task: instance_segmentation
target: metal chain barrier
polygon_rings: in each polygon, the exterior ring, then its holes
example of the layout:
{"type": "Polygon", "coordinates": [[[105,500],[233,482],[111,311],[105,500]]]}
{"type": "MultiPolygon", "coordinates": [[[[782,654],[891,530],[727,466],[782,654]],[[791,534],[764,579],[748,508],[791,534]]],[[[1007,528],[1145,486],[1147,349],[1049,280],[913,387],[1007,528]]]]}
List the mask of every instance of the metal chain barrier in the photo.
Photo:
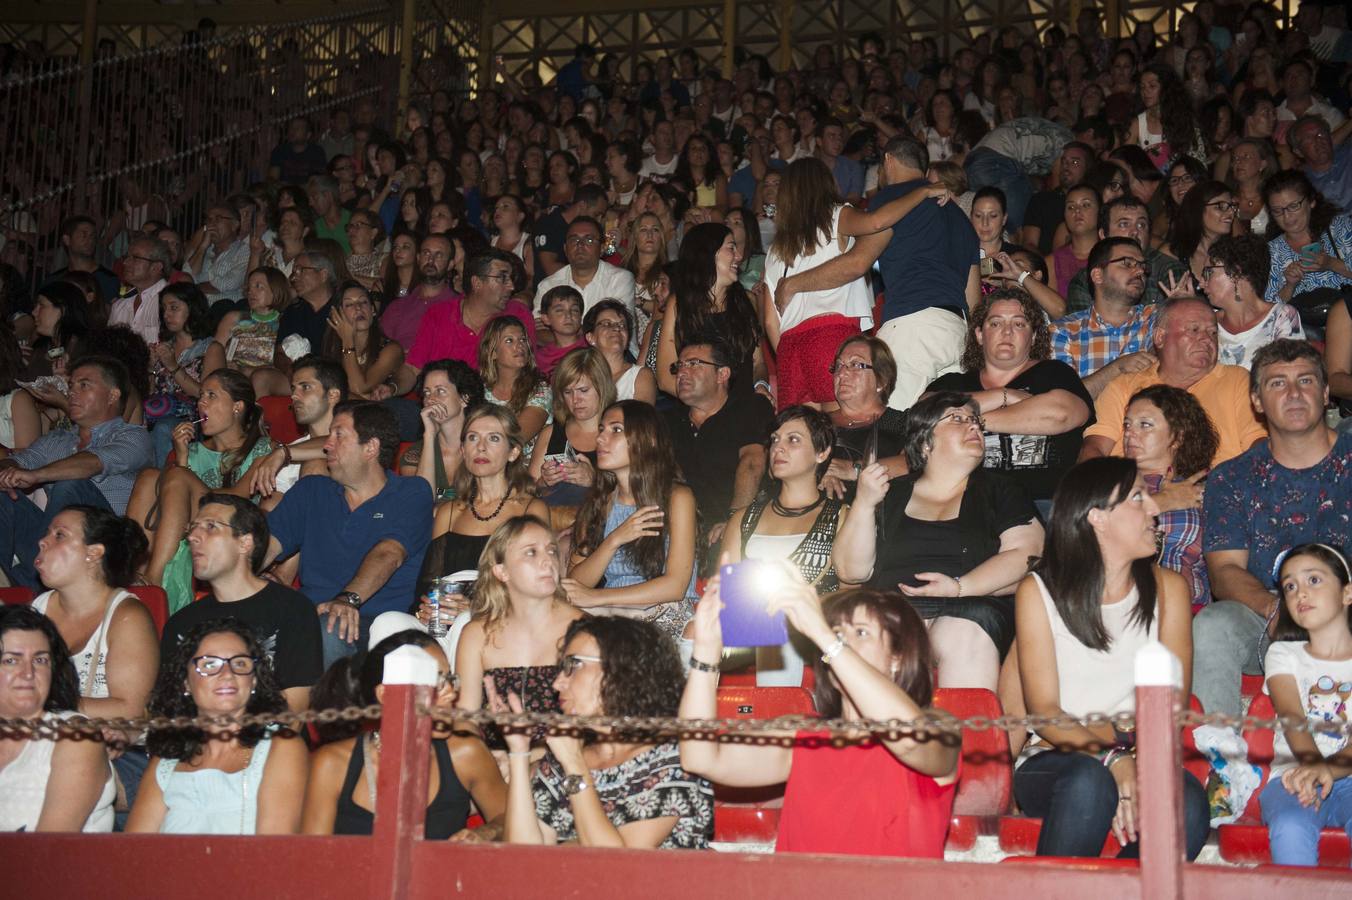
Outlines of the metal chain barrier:
{"type": "MultiPolygon", "coordinates": [[[[549,713],[442,710],[420,705],[416,711],[441,724],[491,725],[514,731],[529,731],[541,726],[554,734],[604,730],[632,735],[718,739],[744,737],[784,737],[788,732],[807,731],[847,740],[869,735],[908,736],[960,736],[964,730],[983,731],[1107,725],[1125,733],[1135,730],[1135,717],[1132,713],[1047,716],[1015,716],[955,718],[940,714],[909,720],[863,720],[823,719],[806,715],[785,716],[772,719],[580,716],[549,713]]],[[[61,739],[99,736],[104,730],[132,732],[196,728],[209,733],[221,733],[255,725],[279,725],[296,731],[310,722],[322,725],[380,720],[380,705],[253,715],[232,719],[214,717],[78,718],[59,720],[0,718],[0,739],[61,739]]],[[[1182,710],[1175,715],[1179,726],[1211,725],[1244,731],[1279,730],[1352,736],[1352,722],[1336,723],[1284,717],[1267,718],[1205,714],[1182,710]]]]}

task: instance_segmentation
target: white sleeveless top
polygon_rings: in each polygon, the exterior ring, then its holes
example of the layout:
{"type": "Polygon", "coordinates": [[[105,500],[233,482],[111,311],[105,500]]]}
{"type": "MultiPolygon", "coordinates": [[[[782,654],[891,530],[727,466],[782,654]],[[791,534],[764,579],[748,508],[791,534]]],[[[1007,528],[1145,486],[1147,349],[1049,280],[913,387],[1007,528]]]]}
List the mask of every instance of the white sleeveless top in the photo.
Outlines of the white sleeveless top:
{"type": "Polygon", "coordinates": [[[630,367],[615,383],[616,401],[633,399],[636,383],[643,366],[636,364],[630,367]]]}
{"type": "Polygon", "coordinates": [[[1164,136],[1162,132],[1150,132],[1148,124],[1148,117],[1147,113],[1143,111],[1137,116],[1138,145],[1146,149],[1165,142],[1164,136]]]}
{"type": "MultiPolygon", "coordinates": [[[[118,606],[126,599],[135,596],[124,590],[115,595],[108,605],[100,624],[83,649],[71,648],[72,660],[76,667],[81,696],[93,699],[109,697],[106,675],[106,661],[108,650],[108,634],[111,620],[118,606]]],[[[47,591],[35,598],[31,606],[35,611],[46,614],[49,601],[53,591],[47,591]]]]}
{"type": "MultiPolygon", "coordinates": [[[[31,740],[26,743],[18,756],[0,771],[0,832],[32,831],[36,828],[42,811],[51,769],[52,756],[57,742],[52,740],[31,740]]],[[[107,773],[103,788],[93,810],[81,829],[85,832],[112,832],[114,818],[113,807],[116,791],[111,763],[106,763],[107,773]]],[[[78,715],[73,712],[47,712],[41,717],[46,720],[66,719],[78,715]]]]}
{"type": "Polygon", "coordinates": [[[1040,577],[1034,574],[1051,626],[1057,667],[1060,707],[1068,714],[1077,716],[1095,712],[1112,714],[1134,711],[1134,660],[1138,650],[1157,637],[1159,617],[1158,607],[1149,628],[1145,629],[1130,619],[1137,605],[1138,592],[1135,587],[1122,601],[1101,606],[1104,628],[1111,640],[1108,651],[1094,650],[1084,645],[1067,628],[1040,577]]]}
{"type": "MultiPolygon", "coordinates": [[[[872,327],[873,297],[863,276],[835,289],[796,294],[780,317],[781,332],[785,332],[813,317],[834,313],[858,320],[860,328],[866,331],[872,327]]],[[[767,253],[764,275],[765,282],[772,296],[780,280],[788,275],[812,269],[840,256],[854,244],[852,237],[847,243],[846,250],[841,250],[837,238],[841,207],[837,206],[833,212],[829,237],[809,254],[788,262],[782,259],[772,250],[767,253]]]]}

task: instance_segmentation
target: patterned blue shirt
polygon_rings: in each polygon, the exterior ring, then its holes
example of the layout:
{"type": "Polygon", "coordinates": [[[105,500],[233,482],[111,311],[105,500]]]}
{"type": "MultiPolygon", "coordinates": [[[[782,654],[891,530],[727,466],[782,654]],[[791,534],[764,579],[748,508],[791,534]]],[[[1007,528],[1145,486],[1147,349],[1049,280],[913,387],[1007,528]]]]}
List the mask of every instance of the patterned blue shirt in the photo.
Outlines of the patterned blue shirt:
{"type": "Polygon", "coordinates": [[[92,428],[88,445],[80,448],[78,427],[72,426],[42,435],[28,447],[10,455],[24,470],[34,470],[82,452],[89,452],[98,457],[103,467],[101,472],[88,479],[100,490],[114,512],[124,515],[137,476],[141,470],[154,465],[153,443],[145,427],[127,423],[120,416],[101,423],[92,428]]]}
{"type": "MultiPolygon", "coordinates": [[[[1283,272],[1290,263],[1299,259],[1299,252],[1291,248],[1284,235],[1280,235],[1268,242],[1270,257],[1269,283],[1264,298],[1270,302],[1276,302],[1280,299],[1279,291],[1285,285],[1283,272]]],[[[1330,256],[1340,258],[1346,263],[1352,260],[1352,218],[1345,214],[1334,216],[1329,226],[1323,233],[1314,236],[1313,241],[1323,244],[1323,251],[1330,256]]],[[[1305,273],[1293,292],[1293,296],[1320,288],[1338,288],[1351,283],[1352,281],[1331,270],[1305,273]]]]}

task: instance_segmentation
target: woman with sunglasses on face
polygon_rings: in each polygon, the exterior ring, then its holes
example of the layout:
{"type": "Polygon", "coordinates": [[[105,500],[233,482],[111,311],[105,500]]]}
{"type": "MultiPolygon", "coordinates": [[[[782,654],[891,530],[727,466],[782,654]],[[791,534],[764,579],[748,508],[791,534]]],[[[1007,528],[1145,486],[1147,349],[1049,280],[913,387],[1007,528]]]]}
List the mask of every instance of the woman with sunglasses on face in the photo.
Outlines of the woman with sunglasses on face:
{"type": "MultiPolygon", "coordinates": [[[[606,299],[589,309],[583,319],[583,333],[588,344],[600,352],[609,366],[617,400],[637,400],[651,404],[657,400],[657,381],[651,369],[632,360],[629,355],[630,342],[634,333],[632,314],[619,300],[606,299]]],[[[661,320],[655,318],[653,328],[660,328],[661,320]]]]}
{"type": "Polygon", "coordinates": [[[911,474],[891,481],[882,465],[867,466],[861,473],[851,514],[839,531],[832,556],[840,579],[886,591],[899,590],[927,623],[938,660],[939,686],[997,689],[1002,662],[1015,639],[1013,591],[1042,547],[1043,530],[1034,507],[1022,486],[1003,474],[984,470],[985,440],[979,402],[967,394],[945,391],[925,395],[909,412],[906,430],[906,454],[911,474]]]}
{"type": "MultiPolygon", "coordinates": [[[[372,835],[374,827],[377,781],[383,760],[379,729],[325,744],[311,754],[309,778],[303,790],[304,804],[299,827],[302,834],[372,835]]],[[[472,804],[488,821],[501,818],[507,793],[498,766],[480,738],[465,727],[439,722],[433,724],[428,776],[426,816],[421,837],[426,840],[445,840],[464,830],[472,804]]],[[[435,663],[440,674],[432,707],[442,714],[453,710],[459,685],[443,650],[436,640],[418,630],[404,630],[384,638],[366,653],[340,661],[348,676],[332,702],[339,707],[382,703],[385,690],[383,681],[386,659],[395,649],[412,646],[426,653],[435,663]]]]}
{"type": "MultiPolygon", "coordinates": [[[[282,736],[271,726],[250,725],[242,727],[213,729],[209,734],[200,728],[152,730],[147,740],[151,761],[128,822],[127,831],[174,834],[293,834],[298,831],[308,762],[305,744],[299,736],[282,736]]],[[[150,715],[174,717],[211,716],[226,720],[288,711],[267,652],[249,627],[234,619],[218,619],[193,627],[162,665],[149,706],[150,715]]]]}
{"type": "MultiPolygon", "coordinates": [[[[34,740],[19,737],[0,740],[0,832],[109,832],[113,829],[116,786],[104,744],[91,740],[34,740]]],[[[54,724],[75,717],[80,697],[76,673],[66,643],[50,619],[26,606],[0,606],[0,718],[40,721],[54,724]]]]}
{"type": "Polygon", "coordinates": [[[350,396],[384,401],[393,393],[386,383],[403,366],[404,350],[400,344],[386,337],[380,326],[371,292],[359,282],[347,281],[338,288],[337,300],[330,314],[321,352],[326,358],[340,360],[347,378],[350,396]]]}
{"type": "Polygon", "coordinates": [[[629,399],[612,405],[603,412],[597,443],[597,468],[592,486],[574,521],[571,567],[564,585],[572,604],[598,615],[616,615],[653,621],[675,640],[680,638],[693,606],[695,573],[696,515],[694,493],[680,482],[670,437],[662,420],[652,405],[629,399]]]}
{"type": "MultiPolygon", "coordinates": [[[[455,705],[462,710],[480,710],[485,704],[485,680],[493,684],[501,694],[515,693],[528,711],[556,713],[560,711],[553,682],[558,673],[558,654],[568,627],[586,614],[571,605],[561,585],[564,564],[556,538],[544,520],[529,514],[508,519],[492,534],[480,558],[478,578],[474,586],[471,620],[465,626],[456,649],[455,669],[463,686],[455,705]]],[[[504,748],[500,731],[489,727],[486,738],[495,749],[504,748]]],[[[543,738],[543,732],[537,732],[536,742],[543,738]]]]}
{"type": "MultiPolygon", "coordinates": [[[[524,732],[508,733],[509,795],[502,837],[507,843],[546,845],[573,842],[585,847],[706,849],[713,832],[713,797],[710,783],[683,770],[677,743],[632,742],[603,728],[580,735],[552,734],[546,738],[548,753],[536,763],[530,751],[531,736],[524,732]]],[[[570,624],[560,649],[558,674],[554,682],[564,714],[580,716],[676,716],[684,680],[676,646],[652,623],[609,617],[585,617],[570,624]]],[[[516,693],[493,690],[489,697],[493,711],[520,711],[525,707],[516,693]]]]}
{"type": "MultiPolygon", "coordinates": [[[[953,740],[878,739],[863,733],[840,742],[807,731],[776,735],[783,740],[730,743],[685,739],[680,741],[681,760],[687,770],[722,784],[739,786],[786,785],[775,851],[942,859],[958,774],[959,746],[953,740]]],[[[793,629],[814,643],[815,699],[818,714],[828,718],[909,720],[936,715],[931,706],[933,692],[931,643],[921,618],[894,594],[864,589],[837,592],[823,601],[792,567],[785,567],[786,585],[768,598],[767,612],[782,612],[793,629]]],[[[713,718],[717,713],[716,687],[723,642],[719,613],[722,606],[719,579],[712,580],[693,620],[694,650],[679,713],[684,718],[713,718]]]]}
{"type": "MultiPolygon", "coordinates": [[[[1044,553],[1034,572],[1020,582],[1016,597],[1019,675],[1029,714],[1052,717],[1134,713],[1135,689],[1133,667],[1137,651],[1159,640],[1181,664],[1183,696],[1189,692],[1192,663],[1192,622],[1189,587],[1179,574],[1155,565],[1157,508],[1134,461],[1111,457],[1087,460],[1068,471],[1056,494],[1044,553]]],[[[1039,727],[1017,761],[1013,788],[1022,810],[1044,818],[1036,852],[1044,856],[1098,857],[1110,831],[1123,846],[1122,859],[1139,856],[1138,784],[1133,734],[1119,732],[1111,725],[1039,727]]],[[[1193,775],[1181,771],[1187,859],[1195,859],[1210,833],[1205,790],[1193,775]]]]}
{"type": "MultiPolygon", "coordinates": [[[[1272,221],[1267,233],[1271,264],[1266,300],[1280,299],[1290,302],[1304,294],[1325,289],[1342,290],[1352,282],[1352,216],[1342,213],[1319,193],[1302,171],[1281,171],[1264,182],[1263,191],[1272,221]]],[[[1325,291],[1319,302],[1330,302],[1332,291],[1325,291]]],[[[1298,305],[1314,298],[1304,298],[1298,305]]]]}

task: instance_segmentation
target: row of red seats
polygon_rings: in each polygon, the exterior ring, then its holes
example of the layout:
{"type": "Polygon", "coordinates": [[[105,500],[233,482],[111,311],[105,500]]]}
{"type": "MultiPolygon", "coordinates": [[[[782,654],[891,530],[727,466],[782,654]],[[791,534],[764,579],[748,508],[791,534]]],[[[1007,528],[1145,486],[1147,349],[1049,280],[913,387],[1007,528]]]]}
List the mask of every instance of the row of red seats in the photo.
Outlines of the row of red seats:
{"type": "MultiPolygon", "coordinates": [[[[963,767],[955,798],[947,848],[954,851],[971,850],[979,835],[995,835],[1002,851],[1013,856],[1030,856],[1035,853],[1042,820],[1012,813],[1012,763],[1007,733],[997,729],[978,731],[964,728],[962,738],[963,767]]],[[[715,786],[715,840],[731,843],[772,843],[776,836],[783,789],[752,791],[715,786]]],[[[724,676],[718,692],[718,715],[725,718],[772,718],[785,715],[815,715],[811,694],[803,687],[760,688],[744,683],[747,675],[724,676]]],[[[1271,861],[1266,827],[1262,825],[1258,798],[1261,788],[1250,799],[1241,821],[1218,829],[1221,858],[1234,864],[1265,864],[1271,861]]],[[[989,691],[974,689],[938,689],[933,704],[960,719],[1000,716],[1003,712],[997,697],[989,691]]],[[[1352,860],[1352,846],[1342,829],[1324,829],[1320,841],[1320,866],[1346,868],[1352,860]]],[[[1270,729],[1246,732],[1250,761],[1262,768],[1265,785],[1273,753],[1273,733],[1270,729]]],[[[1183,736],[1185,767],[1205,784],[1210,766],[1208,761],[1195,750],[1190,729],[1183,736]]],[[[1263,718],[1274,717],[1270,698],[1260,692],[1254,698],[1249,714],[1263,718]]],[[[1121,847],[1110,834],[1103,848],[1104,857],[1114,857],[1121,847]]],[[[1261,691],[1261,678],[1246,679],[1245,689],[1261,691]]],[[[1192,709],[1201,712],[1200,703],[1192,697],[1192,709]]]]}
{"type": "MultiPolygon", "coordinates": [[[[163,630],[169,616],[167,596],[160,586],[139,585],[130,587],[128,591],[137,597],[150,612],[158,634],[162,636],[163,630]]],[[[32,602],[35,595],[31,589],[24,587],[0,587],[0,603],[7,605],[27,605],[32,602]]]]}

